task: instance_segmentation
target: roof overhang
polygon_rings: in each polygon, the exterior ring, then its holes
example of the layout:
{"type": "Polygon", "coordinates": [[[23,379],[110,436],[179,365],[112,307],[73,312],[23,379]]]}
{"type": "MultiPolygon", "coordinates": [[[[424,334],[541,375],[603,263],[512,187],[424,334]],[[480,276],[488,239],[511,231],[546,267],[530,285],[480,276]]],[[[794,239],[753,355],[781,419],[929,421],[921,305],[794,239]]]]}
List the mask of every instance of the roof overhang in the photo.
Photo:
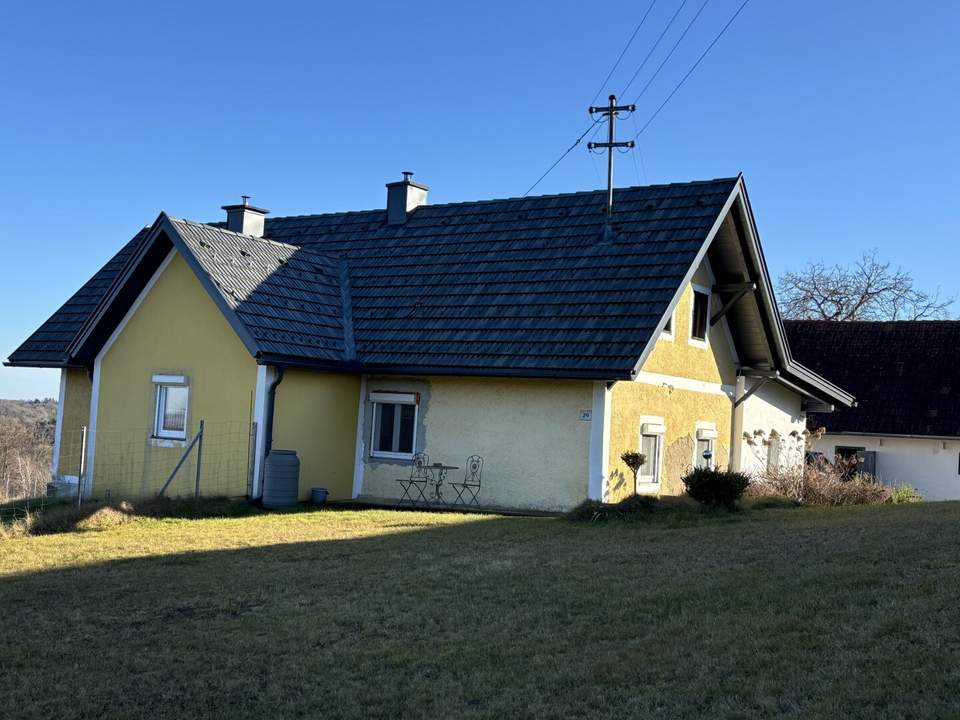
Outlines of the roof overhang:
{"type": "Polygon", "coordinates": [[[732,219],[738,246],[737,251],[746,275],[735,290],[738,295],[748,294],[755,300],[759,326],[768,355],[765,363],[778,372],[771,380],[800,394],[804,399],[819,404],[821,413],[836,405],[851,407],[856,403],[853,396],[797,362],[792,357],[767,266],[760,243],[755,221],[742,175],[740,175],[724,205],[666,311],[650,338],[630,376],[635,378],[653,350],[666,323],[673,313],[685,289],[704,260],[728,218],[732,219]],[[752,292],[742,293],[743,287],[749,287],[752,292]]]}

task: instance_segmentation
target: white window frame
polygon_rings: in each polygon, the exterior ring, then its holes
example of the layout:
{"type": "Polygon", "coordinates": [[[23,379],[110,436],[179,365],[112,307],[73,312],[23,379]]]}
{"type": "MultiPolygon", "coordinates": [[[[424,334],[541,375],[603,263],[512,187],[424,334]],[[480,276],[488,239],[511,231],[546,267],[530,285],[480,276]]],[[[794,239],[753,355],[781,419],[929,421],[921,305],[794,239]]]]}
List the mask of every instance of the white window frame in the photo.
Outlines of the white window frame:
{"type": "Polygon", "coordinates": [[[711,454],[711,458],[708,467],[713,470],[717,467],[716,448],[716,440],[718,436],[715,423],[705,422],[701,421],[696,423],[696,430],[694,439],[693,462],[692,468],[698,467],[698,463],[702,458],[702,454],[698,450],[699,441],[705,440],[708,441],[708,449],[711,454]]]}
{"type": "MultiPolygon", "coordinates": [[[[389,459],[408,460],[413,458],[417,451],[417,430],[419,415],[419,400],[418,393],[375,391],[370,393],[369,397],[371,404],[370,457],[389,459]],[[413,434],[411,444],[412,452],[405,453],[377,450],[376,445],[378,412],[376,407],[381,404],[408,405],[414,405],[413,434]]],[[[399,424],[395,430],[399,433],[399,424]]]]}
{"type": "Polygon", "coordinates": [[[178,440],[185,441],[187,436],[187,430],[189,426],[190,388],[186,377],[181,375],[155,374],[152,379],[155,389],[155,402],[154,425],[152,437],[164,440],[178,440]],[[164,408],[161,401],[164,396],[163,390],[170,387],[187,388],[187,406],[184,418],[184,429],[180,431],[164,429],[163,422],[164,408]]]}
{"type": "Polygon", "coordinates": [[[669,322],[670,330],[665,329],[661,331],[660,338],[666,341],[673,341],[676,334],[676,310],[675,308],[671,310],[669,322]]]}
{"type": "Polygon", "coordinates": [[[643,452],[643,440],[644,436],[655,438],[656,455],[651,474],[644,474],[644,471],[650,464],[645,462],[637,476],[636,489],[637,493],[659,491],[662,481],[663,453],[663,440],[666,430],[663,418],[654,416],[640,416],[640,430],[638,436],[638,444],[639,452],[643,452]]]}
{"type": "Polygon", "coordinates": [[[691,294],[689,315],[688,342],[691,345],[702,348],[706,348],[709,346],[710,320],[712,300],[711,288],[695,284],[691,284],[692,289],[691,294]],[[703,339],[695,338],[693,334],[694,326],[695,294],[693,294],[698,292],[705,295],[707,299],[706,326],[703,339]]]}

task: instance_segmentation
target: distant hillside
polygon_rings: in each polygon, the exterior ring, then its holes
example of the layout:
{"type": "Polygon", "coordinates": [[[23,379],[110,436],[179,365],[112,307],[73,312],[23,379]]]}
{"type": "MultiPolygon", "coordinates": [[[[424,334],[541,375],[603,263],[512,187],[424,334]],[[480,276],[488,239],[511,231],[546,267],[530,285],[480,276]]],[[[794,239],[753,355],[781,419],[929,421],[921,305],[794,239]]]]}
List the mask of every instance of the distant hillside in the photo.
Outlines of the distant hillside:
{"type": "Polygon", "coordinates": [[[30,426],[46,420],[54,420],[56,415],[57,403],[55,399],[33,400],[8,400],[0,399],[0,417],[7,417],[19,420],[30,426]]]}
{"type": "Polygon", "coordinates": [[[57,402],[51,399],[30,401],[12,400],[0,400],[0,503],[21,498],[36,497],[45,493],[49,475],[53,445],[57,402]]]}

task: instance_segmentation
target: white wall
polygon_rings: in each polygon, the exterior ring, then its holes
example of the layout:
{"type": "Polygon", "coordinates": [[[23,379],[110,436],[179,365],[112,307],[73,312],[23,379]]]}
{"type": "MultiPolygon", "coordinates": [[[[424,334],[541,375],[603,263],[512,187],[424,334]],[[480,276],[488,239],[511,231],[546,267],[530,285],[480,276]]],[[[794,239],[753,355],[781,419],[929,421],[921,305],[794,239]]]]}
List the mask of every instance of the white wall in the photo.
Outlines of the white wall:
{"type": "Polygon", "coordinates": [[[770,447],[763,444],[764,440],[770,442],[771,431],[775,430],[780,437],[771,441],[776,444],[774,454],[779,468],[802,465],[804,458],[804,442],[802,436],[806,423],[806,417],[801,408],[802,396],[775,382],[769,381],[743,403],[742,431],[740,435],[740,469],[749,474],[766,471],[770,447]],[[743,439],[743,432],[755,438],[752,445],[743,439]],[[755,431],[762,431],[763,435],[755,435],[755,431]]]}
{"type": "Polygon", "coordinates": [[[828,434],[814,443],[814,449],[833,459],[836,446],[861,447],[877,453],[877,476],[885,484],[894,485],[907,484],[917,488],[925,500],[960,500],[960,475],[957,470],[960,459],[960,438],[953,440],[944,440],[832,434],[828,434]]]}
{"type": "MultiPolygon", "coordinates": [[[[402,491],[395,478],[409,477],[410,461],[370,457],[368,444],[373,413],[368,394],[381,390],[420,393],[416,450],[428,453],[431,462],[441,462],[461,468],[449,473],[448,480],[463,481],[466,457],[477,453],[484,458],[480,503],[485,506],[515,509],[566,510],[587,498],[592,421],[581,420],[581,413],[591,411],[594,402],[592,381],[499,379],[443,377],[368,377],[366,387],[360,495],[363,500],[396,502],[402,491]]],[[[448,488],[443,497],[453,501],[457,494],[448,488]]]]}

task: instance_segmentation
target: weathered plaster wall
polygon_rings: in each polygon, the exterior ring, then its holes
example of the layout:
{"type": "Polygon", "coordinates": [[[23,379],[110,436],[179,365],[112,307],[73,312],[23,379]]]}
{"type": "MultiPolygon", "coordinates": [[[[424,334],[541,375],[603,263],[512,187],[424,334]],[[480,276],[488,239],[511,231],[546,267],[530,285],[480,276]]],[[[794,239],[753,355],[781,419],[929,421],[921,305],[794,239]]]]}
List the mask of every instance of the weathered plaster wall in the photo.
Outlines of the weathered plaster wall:
{"type": "Polygon", "coordinates": [[[65,380],[61,427],[59,428],[60,438],[59,465],[56,473],[61,476],[77,476],[79,471],[82,442],[82,428],[88,424],[91,392],[91,381],[87,370],[82,368],[67,368],[61,371],[65,374],[65,380]]]}
{"type": "MultiPolygon", "coordinates": [[[[155,373],[186,375],[189,381],[188,437],[193,437],[202,418],[206,422],[200,492],[212,495],[243,495],[247,493],[249,428],[257,365],[185,261],[177,253],[102,359],[92,494],[102,498],[109,489],[113,497],[137,497],[155,494],[181,455],[186,443],[152,440],[156,396],[152,378],[155,373]]],[[[168,491],[170,495],[193,494],[196,452],[192,455],[168,491]]]]}
{"type": "Polygon", "coordinates": [[[929,438],[906,438],[828,434],[813,442],[814,449],[823,453],[832,460],[837,446],[860,447],[877,453],[876,469],[879,480],[890,485],[908,484],[918,488],[925,501],[960,500],[960,439],[941,440],[929,438]]]}
{"type": "MultiPolygon", "coordinates": [[[[580,420],[580,412],[591,410],[593,391],[591,382],[473,378],[430,377],[410,379],[368,378],[366,393],[378,391],[421,392],[417,449],[428,453],[431,461],[460,466],[461,470],[451,471],[450,478],[462,478],[465,459],[473,453],[484,457],[482,504],[495,507],[550,510],[566,510],[587,497],[589,469],[588,464],[591,423],[580,420]]],[[[362,495],[372,499],[398,499],[400,492],[396,478],[409,476],[409,461],[387,461],[369,457],[371,404],[366,400],[362,495]]]]}
{"type": "MultiPolygon", "coordinates": [[[[616,383],[612,390],[611,427],[607,499],[615,501],[632,493],[634,489],[632,473],[619,458],[625,450],[639,450],[641,416],[663,417],[667,429],[664,437],[660,494],[678,494],[684,492],[680,478],[693,466],[697,422],[713,422],[719,435],[715,442],[715,462],[722,467],[729,464],[732,411],[731,395],[737,378],[734,356],[722,322],[708,329],[708,343],[690,342],[690,334],[693,288],[689,284],[683,291],[674,313],[672,337],[661,336],[641,369],[640,381],[616,383]],[[709,391],[698,391],[677,387],[684,380],[698,381],[699,385],[709,386],[709,391]],[[645,372],[659,375],[655,382],[643,377],[645,372]]],[[[708,288],[712,286],[712,278],[705,262],[694,275],[693,283],[708,288]]],[[[711,314],[717,310],[717,301],[711,298],[711,314]]]]}
{"type": "Polygon", "coordinates": [[[738,439],[741,444],[741,469],[749,474],[764,473],[768,467],[768,458],[773,458],[771,467],[779,470],[802,467],[804,461],[806,416],[801,409],[801,397],[789,389],[773,382],[767,382],[743,403],[742,434],[738,439]],[[743,434],[751,436],[752,440],[747,442],[743,434]],[[771,455],[771,444],[776,445],[771,455]]]}
{"type": "Polygon", "coordinates": [[[693,466],[697,422],[714,422],[719,435],[715,442],[715,456],[718,466],[728,466],[731,413],[731,401],[725,395],[696,392],[638,382],[624,382],[616,383],[612,392],[612,414],[610,448],[610,477],[608,483],[607,499],[614,502],[633,493],[633,474],[619,458],[626,450],[639,450],[641,416],[663,417],[666,428],[663,443],[663,458],[660,494],[675,495],[684,491],[680,478],[693,466]]]}
{"type": "Polygon", "coordinates": [[[301,464],[300,499],[308,499],[312,487],[327,487],[331,500],[350,499],[352,492],[360,380],[358,375],[325,373],[289,368],[277,389],[274,418],[274,433],[273,448],[296,450],[301,464]]]}

